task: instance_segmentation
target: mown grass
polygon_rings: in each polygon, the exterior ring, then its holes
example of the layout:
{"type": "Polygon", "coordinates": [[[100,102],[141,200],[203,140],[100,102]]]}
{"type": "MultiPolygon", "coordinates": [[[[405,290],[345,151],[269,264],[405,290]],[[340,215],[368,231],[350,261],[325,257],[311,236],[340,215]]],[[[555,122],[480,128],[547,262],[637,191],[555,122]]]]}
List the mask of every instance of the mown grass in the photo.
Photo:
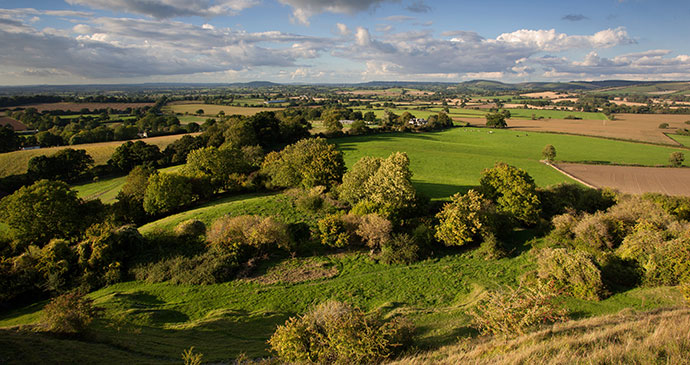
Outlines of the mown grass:
{"type": "Polygon", "coordinates": [[[481,171],[500,161],[525,169],[535,180],[538,185],[543,186],[572,181],[555,170],[539,162],[544,145],[551,144],[555,146],[558,160],[574,162],[586,161],[607,164],[635,164],[652,166],[667,164],[669,154],[680,149],[667,147],[589,137],[505,130],[494,130],[474,128],[455,128],[447,131],[427,133],[392,133],[334,139],[330,140],[343,152],[347,166],[351,166],[363,156],[387,157],[392,151],[405,151],[410,158],[414,184],[419,191],[433,198],[445,198],[456,192],[463,192],[478,184],[481,171]]]}
{"type": "MultiPolygon", "coordinates": [[[[106,163],[116,148],[126,141],[114,141],[112,142],[107,142],[56,147],[17,151],[0,154],[0,177],[4,177],[15,174],[21,174],[26,172],[28,167],[28,161],[33,157],[41,155],[52,155],[60,150],[68,148],[77,149],[84,149],[94,160],[96,165],[106,163]]],[[[168,145],[182,137],[182,135],[171,135],[148,138],[140,140],[150,144],[157,145],[160,149],[164,149],[168,145]]]]}

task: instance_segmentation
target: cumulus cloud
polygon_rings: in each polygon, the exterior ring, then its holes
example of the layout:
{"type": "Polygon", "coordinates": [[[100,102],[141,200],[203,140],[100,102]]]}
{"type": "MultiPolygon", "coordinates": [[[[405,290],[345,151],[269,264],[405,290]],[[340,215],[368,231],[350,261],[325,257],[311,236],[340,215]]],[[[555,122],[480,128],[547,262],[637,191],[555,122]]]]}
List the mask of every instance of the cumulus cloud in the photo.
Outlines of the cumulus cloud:
{"type": "MultiPolygon", "coordinates": [[[[373,37],[365,27],[359,27],[352,39],[352,43],[337,48],[333,53],[337,56],[361,61],[366,63],[365,75],[379,75],[387,72],[406,77],[410,75],[473,75],[498,74],[525,77],[538,71],[532,58],[542,53],[578,50],[600,49],[633,43],[624,28],[610,29],[604,30],[591,35],[571,35],[558,33],[554,30],[520,30],[510,33],[504,33],[495,38],[487,39],[475,32],[467,31],[449,31],[441,33],[441,38],[435,37],[431,30],[411,31],[385,34],[380,37],[373,37]]],[[[604,63],[592,56],[581,67],[604,63]]]]}
{"type": "Polygon", "coordinates": [[[376,7],[385,2],[396,2],[396,0],[279,0],[280,3],[287,5],[293,8],[292,19],[296,22],[309,26],[309,17],[326,12],[345,14],[354,14],[358,12],[365,11],[376,7]]]}
{"type": "Polygon", "coordinates": [[[207,18],[222,15],[233,15],[240,11],[258,4],[258,0],[64,0],[71,5],[81,5],[97,9],[103,9],[118,12],[124,12],[149,16],[159,19],[163,19],[187,16],[199,16],[207,18]]]}
{"type": "Polygon", "coordinates": [[[119,18],[96,18],[89,24],[77,24],[70,31],[58,31],[38,30],[25,25],[10,32],[4,27],[0,28],[0,47],[17,51],[0,53],[0,63],[9,67],[21,67],[38,70],[51,69],[89,78],[136,77],[156,75],[175,75],[250,69],[263,66],[286,67],[297,67],[299,60],[312,59],[328,48],[329,40],[274,31],[253,33],[193,25],[179,22],[164,22],[141,19],[119,18]],[[17,50],[16,44],[25,45],[17,50]]]}
{"type": "Polygon", "coordinates": [[[347,36],[351,34],[351,32],[347,25],[341,23],[337,23],[336,26],[338,33],[339,34],[343,36],[347,36]]]}

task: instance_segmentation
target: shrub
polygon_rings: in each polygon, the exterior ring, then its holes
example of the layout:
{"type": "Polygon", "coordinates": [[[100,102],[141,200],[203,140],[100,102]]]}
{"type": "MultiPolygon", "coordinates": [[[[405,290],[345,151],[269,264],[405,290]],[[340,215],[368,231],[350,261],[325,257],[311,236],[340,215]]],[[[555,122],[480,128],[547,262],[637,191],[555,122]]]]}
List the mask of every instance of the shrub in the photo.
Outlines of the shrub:
{"type": "Polygon", "coordinates": [[[658,127],[660,129],[667,129],[669,126],[669,124],[667,123],[660,123],[658,127]]]}
{"type": "Polygon", "coordinates": [[[496,237],[493,233],[488,233],[483,236],[482,242],[480,246],[475,252],[475,256],[481,257],[487,260],[495,260],[503,258],[507,256],[505,249],[501,243],[496,237]]]}
{"type": "Polygon", "coordinates": [[[470,189],[466,195],[455,194],[451,198],[451,202],[444,205],[442,210],[436,216],[440,223],[436,227],[436,238],[448,246],[460,246],[475,241],[483,232],[491,232],[492,228],[490,222],[494,213],[492,204],[480,193],[470,189]]]}
{"type": "Polygon", "coordinates": [[[314,139],[304,139],[294,144],[288,146],[280,152],[272,152],[267,155],[262,165],[262,171],[270,177],[272,185],[284,187],[300,187],[309,188],[321,185],[329,188],[341,181],[345,168],[342,153],[324,139],[318,138],[314,139]]]}
{"type": "Polygon", "coordinates": [[[188,205],[194,200],[192,179],[184,176],[172,173],[158,173],[150,176],[145,192],[143,202],[143,206],[146,212],[153,215],[167,213],[188,205]]]}
{"type": "Polygon", "coordinates": [[[368,247],[375,249],[379,248],[391,238],[392,226],[391,222],[375,213],[365,215],[362,217],[357,229],[356,233],[368,247]]]}
{"type": "Polygon", "coordinates": [[[669,158],[669,162],[672,167],[680,167],[682,166],[685,159],[684,153],[680,152],[674,152],[670,154],[669,158]]]}
{"type": "Polygon", "coordinates": [[[338,214],[331,214],[318,221],[318,226],[321,243],[330,247],[339,247],[339,248],[348,246],[351,242],[353,238],[351,233],[347,230],[345,222],[341,218],[342,216],[338,214]]]}
{"type": "Polygon", "coordinates": [[[654,202],[667,212],[682,220],[690,221],[690,197],[671,196],[660,194],[648,193],[643,195],[643,198],[654,202]]]}
{"type": "Polygon", "coordinates": [[[599,300],[604,294],[604,288],[601,276],[601,272],[594,262],[591,257],[580,251],[572,251],[562,248],[546,248],[541,250],[537,253],[538,275],[540,279],[554,284],[555,288],[575,297],[587,300],[599,300]]]}
{"type": "Polygon", "coordinates": [[[79,265],[85,270],[82,279],[87,287],[95,288],[108,284],[112,284],[123,280],[133,258],[137,256],[143,247],[144,239],[134,226],[126,226],[115,228],[107,223],[91,226],[86,232],[87,238],[77,246],[77,252],[79,256],[79,265]]]}
{"type": "Polygon", "coordinates": [[[207,234],[207,239],[211,244],[225,249],[234,250],[242,246],[249,246],[261,251],[265,252],[269,246],[274,245],[282,249],[289,249],[291,244],[290,235],[286,224],[278,221],[271,217],[264,217],[248,215],[232,217],[227,216],[217,219],[212,225],[207,234]]]}
{"type": "Polygon", "coordinates": [[[283,363],[306,363],[367,364],[378,363],[392,356],[408,343],[412,328],[406,321],[397,319],[385,322],[379,319],[366,316],[364,312],[349,305],[338,301],[326,301],[302,316],[289,318],[284,325],[278,326],[268,343],[283,363]]]}
{"type": "Polygon", "coordinates": [[[174,228],[174,232],[177,236],[196,237],[203,236],[206,232],[206,228],[205,224],[201,221],[197,219],[191,219],[181,222],[174,228]]]}
{"type": "Polygon", "coordinates": [[[392,238],[381,245],[381,251],[379,257],[380,261],[386,264],[404,264],[408,265],[419,260],[419,244],[415,241],[414,237],[406,233],[392,235],[392,238]]]}
{"type": "Polygon", "coordinates": [[[480,192],[488,199],[497,203],[499,210],[511,215],[516,219],[526,224],[535,224],[538,220],[541,208],[540,203],[536,191],[536,186],[530,175],[524,170],[502,163],[497,163],[493,168],[484,170],[480,179],[480,183],[481,187],[480,192]]]}
{"type": "Polygon", "coordinates": [[[45,306],[43,316],[44,323],[48,330],[60,333],[79,333],[83,332],[96,316],[100,310],[93,305],[93,301],[76,292],[72,292],[53,298],[49,304],[45,306]]]}
{"type": "Polygon", "coordinates": [[[485,296],[469,314],[473,319],[473,325],[483,333],[508,337],[523,334],[538,324],[566,320],[566,310],[555,301],[558,292],[545,287],[539,288],[530,288],[520,287],[516,289],[505,287],[500,290],[488,292],[485,296]]]}
{"type": "Polygon", "coordinates": [[[678,238],[667,242],[656,249],[647,262],[643,265],[644,273],[644,282],[648,285],[664,285],[673,286],[690,280],[690,238],[678,238]]]}
{"type": "Polygon", "coordinates": [[[153,283],[160,282],[169,282],[173,284],[196,285],[205,285],[219,283],[228,281],[234,278],[239,268],[238,253],[212,247],[206,252],[191,257],[183,256],[177,256],[152,263],[138,266],[132,270],[136,280],[153,283]]]}
{"type": "Polygon", "coordinates": [[[563,183],[559,184],[537,189],[538,197],[541,203],[542,215],[547,219],[558,214],[563,214],[571,211],[593,213],[600,210],[604,210],[615,204],[615,194],[609,190],[600,190],[587,188],[576,184],[563,183]]]}
{"type": "Polygon", "coordinates": [[[556,150],[554,146],[550,144],[546,145],[542,152],[542,156],[543,156],[545,160],[550,162],[554,160],[556,156],[556,150]]]}

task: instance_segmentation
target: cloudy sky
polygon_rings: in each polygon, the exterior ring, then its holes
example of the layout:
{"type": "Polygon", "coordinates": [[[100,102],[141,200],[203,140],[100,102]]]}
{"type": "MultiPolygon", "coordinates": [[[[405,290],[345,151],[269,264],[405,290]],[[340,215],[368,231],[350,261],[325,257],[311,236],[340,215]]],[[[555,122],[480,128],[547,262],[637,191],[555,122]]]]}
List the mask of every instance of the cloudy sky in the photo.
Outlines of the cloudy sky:
{"type": "Polygon", "coordinates": [[[54,0],[46,1],[0,0],[0,85],[171,82],[240,82],[260,80],[288,83],[358,82],[380,80],[457,82],[475,79],[492,79],[506,82],[620,79],[645,80],[690,80],[690,0],[578,0],[574,1],[456,0],[54,0]]]}

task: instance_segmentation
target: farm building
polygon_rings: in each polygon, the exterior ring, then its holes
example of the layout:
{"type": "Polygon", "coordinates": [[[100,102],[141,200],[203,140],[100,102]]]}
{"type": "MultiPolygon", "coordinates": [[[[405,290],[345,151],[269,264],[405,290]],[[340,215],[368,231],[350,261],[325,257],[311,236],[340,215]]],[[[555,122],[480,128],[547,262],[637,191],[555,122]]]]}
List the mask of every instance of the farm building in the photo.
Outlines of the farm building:
{"type": "Polygon", "coordinates": [[[412,118],[414,119],[410,119],[408,123],[413,126],[418,127],[423,126],[427,124],[427,122],[425,119],[421,118],[412,118]]]}
{"type": "Polygon", "coordinates": [[[9,117],[0,117],[0,126],[6,127],[5,126],[12,128],[15,131],[24,131],[28,130],[28,127],[21,122],[13,118],[9,117]]]}

